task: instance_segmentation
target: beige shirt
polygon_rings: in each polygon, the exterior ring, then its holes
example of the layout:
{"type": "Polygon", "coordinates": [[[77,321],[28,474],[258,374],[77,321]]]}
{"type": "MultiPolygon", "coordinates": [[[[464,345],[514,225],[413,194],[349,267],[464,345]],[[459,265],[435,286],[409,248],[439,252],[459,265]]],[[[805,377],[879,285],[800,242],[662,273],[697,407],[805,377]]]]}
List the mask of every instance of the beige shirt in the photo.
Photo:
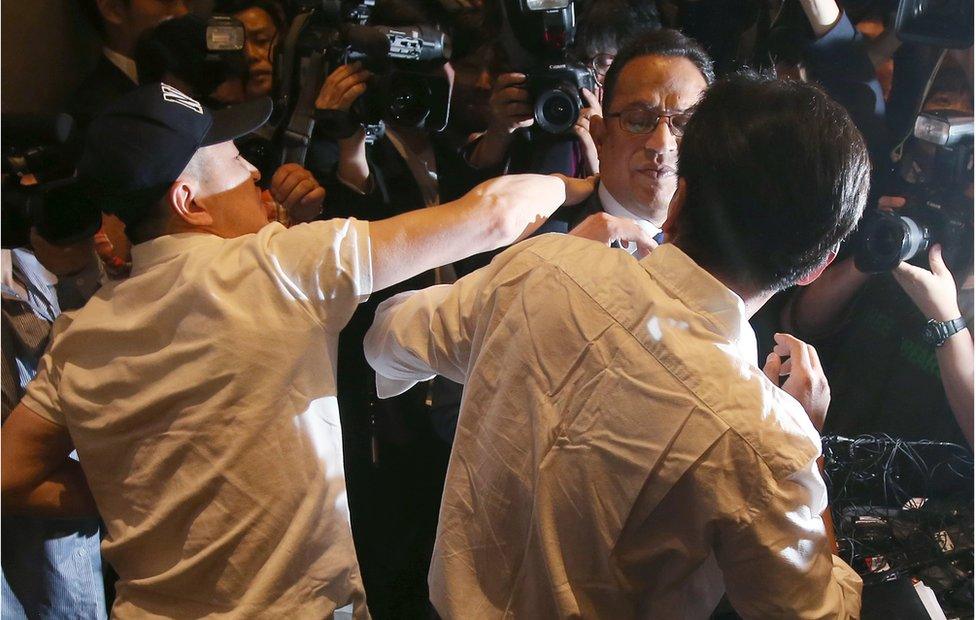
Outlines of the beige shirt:
{"type": "Polygon", "coordinates": [[[429,582],[433,604],[443,618],[706,618],[725,589],[738,612],[746,618],[856,618],[860,604],[860,578],[829,550],[821,515],[828,499],[818,471],[819,437],[798,402],[770,382],[756,365],[756,344],[740,299],[672,245],[663,245],[641,261],[599,243],[564,235],[545,235],[510,248],[486,267],[453,284],[393,297],[380,307],[366,342],[367,358],[378,373],[378,386],[387,396],[435,372],[466,384],[442,504],[429,582]]]}
{"type": "Polygon", "coordinates": [[[102,551],[120,576],[113,617],[325,618],[336,607],[355,602],[357,618],[368,617],[351,534],[345,488],[335,382],[337,334],[372,287],[368,223],[334,219],[287,228],[271,223],[256,234],[230,239],[194,233],[165,236],[134,247],[131,277],[107,283],[84,307],[56,324],[51,346],[22,404],[69,431],[108,532],[102,551]]]}

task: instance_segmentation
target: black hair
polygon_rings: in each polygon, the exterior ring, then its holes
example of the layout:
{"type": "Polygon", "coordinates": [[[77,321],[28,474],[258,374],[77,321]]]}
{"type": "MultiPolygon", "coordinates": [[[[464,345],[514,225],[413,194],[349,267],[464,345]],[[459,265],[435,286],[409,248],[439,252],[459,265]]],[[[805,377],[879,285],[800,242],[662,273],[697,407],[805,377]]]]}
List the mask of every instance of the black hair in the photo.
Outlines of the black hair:
{"type": "Polygon", "coordinates": [[[783,289],[811,274],[855,227],[866,204],[870,170],[868,155],[863,138],[844,109],[813,84],[773,79],[750,72],[737,74],[709,88],[685,130],[680,148],[678,174],[686,183],[685,201],[674,219],[674,243],[708,271],[755,292],[769,292],[783,289]]]}
{"type": "Polygon", "coordinates": [[[626,65],[632,60],[647,56],[658,56],[688,59],[699,69],[708,85],[713,84],[715,77],[712,60],[700,45],[676,30],[668,29],[660,29],[642,34],[619,51],[609,69],[605,79],[602,106],[605,111],[610,111],[615,88],[620,74],[626,65]]]}
{"type": "Polygon", "coordinates": [[[579,58],[585,60],[597,54],[612,50],[616,53],[632,40],[645,31],[661,29],[661,22],[656,6],[647,0],[595,0],[584,12],[577,16],[578,27],[574,47],[579,58]]]}
{"type": "Polygon", "coordinates": [[[213,9],[213,14],[230,15],[235,14],[253,8],[258,8],[262,10],[270,16],[280,36],[284,35],[287,24],[284,10],[280,4],[274,0],[216,0],[213,9]]]}

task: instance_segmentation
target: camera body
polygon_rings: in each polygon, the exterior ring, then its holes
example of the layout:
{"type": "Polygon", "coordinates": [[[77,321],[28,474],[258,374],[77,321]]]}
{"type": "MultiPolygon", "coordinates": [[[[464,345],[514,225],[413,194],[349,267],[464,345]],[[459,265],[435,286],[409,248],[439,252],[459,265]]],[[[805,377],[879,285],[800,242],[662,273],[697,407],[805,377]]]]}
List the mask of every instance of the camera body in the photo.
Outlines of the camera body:
{"type": "Polygon", "coordinates": [[[505,16],[500,40],[515,69],[527,74],[526,87],[529,93],[535,122],[531,131],[552,135],[564,134],[570,132],[584,105],[580,92],[584,87],[594,92],[596,88],[595,76],[583,64],[572,61],[569,49],[575,40],[576,26],[573,0],[501,0],[505,16]]]}
{"type": "Polygon", "coordinates": [[[535,126],[550,134],[562,134],[571,130],[585,104],[580,94],[581,90],[585,88],[593,92],[596,88],[595,78],[587,68],[577,63],[565,63],[550,66],[528,74],[526,81],[526,87],[529,92],[532,103],[535,126]]]}
{"type": "Polygon", "coordinates": [[[878,273],[892,270],[902,261],[914,262],[928,268],[927,251],[933,244],[942,244],[944,260],[951,269],[972,260],[973,218],[973,203],[965,194],[966,186],[971,183],[973,171],[973,116],[954,112],[937,110],[921,114],[915,122],[914,137],[925,147],[933,150],[931,177],[908,193],[906,206],[892,213],[878,212],[866,216],[860,227],[854,254],[856,268],[865,273],[878,273]]]}
{"type": "Polygon", "coordinates": [[[365,125],[373,125],[383,121],[398,127],[420,128],[438,132],[443,131],[448,122],[451,90],[450,82],[440,68],[450,58],[451,44],[448,36],[435,27],[417,25],[392,27],[384,26],[351,26],[344,31],[348,44],[340,59],[343,64],[359,61],[374,74],[366,91],[353,105],[352,112],[355,121],[365,125]]]}

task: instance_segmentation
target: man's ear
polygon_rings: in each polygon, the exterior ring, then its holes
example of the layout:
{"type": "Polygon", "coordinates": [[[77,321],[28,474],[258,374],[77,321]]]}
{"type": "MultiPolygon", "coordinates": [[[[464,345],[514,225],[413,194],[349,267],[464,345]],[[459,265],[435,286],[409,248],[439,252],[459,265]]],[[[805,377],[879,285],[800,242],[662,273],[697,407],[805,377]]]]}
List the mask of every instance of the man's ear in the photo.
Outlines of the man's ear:
{"type": "Polygon", "coordinates": [[[687,188],[685,179],[679,177],[676,190],[669,204],[666,220],[663,225],[662,230],[668,240],[672,240],[675,236],[676,232],[676,228],[677,216],[685,204],[687,188]]]}
{"type": "Polygon", "coordinates": [[[104,19],[110,23],[115,25],[119,25],[124,21],[125,15],[122,0],[95,0],[98,10],[104,19]]]}
{"type": "Polygon", "coordinates": [[[196,198],[196,187],[184,180],[178,180],[173,183],[168,191],[167,196],[170,207],[176,216],[188,225],[196,227],[213,225],[214,219],[209,212],[196,198]]]}
{"type": "Polygon", "coordinates": [[[810,284],[823,274],[829,265],[833,262],[837,255],[837,251],[831,250],[822,263],[812,273],[796,282],[797,285],[801,286],[805,286],[810,284]]]}

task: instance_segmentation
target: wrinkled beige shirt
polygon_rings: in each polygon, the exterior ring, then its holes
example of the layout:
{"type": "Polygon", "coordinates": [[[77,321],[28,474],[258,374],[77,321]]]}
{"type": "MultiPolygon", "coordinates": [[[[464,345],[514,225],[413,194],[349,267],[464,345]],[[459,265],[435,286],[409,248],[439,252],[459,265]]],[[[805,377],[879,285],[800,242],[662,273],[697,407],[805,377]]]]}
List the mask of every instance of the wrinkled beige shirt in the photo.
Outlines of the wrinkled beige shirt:
{"type": "Polygon", "coordinates": [[[84,307],[56,323],[51,346],[22,403],[48,420],[67,427],[108,532],[102,551],[119,575],[114,618],[326,618],[338,606],[355,603],[357,619],[368,617],[349,524],[335,383],[337,335],[372,286],[368,224],[353,220],[333,220],[286,228],[271,223],[256,234],[230,239],[194,233],[165,236],[134,247],[131,277],[107,283],[84,307]]]}
{"type": "Polygon", "coordinates": [[[388,396],[436,372],[466,384],[442,504],[429,582],[433,604],[443,618],[707,618],[725,590],[739,613],[746,618],[856,618],[860,605],[860,578],[829,550],[821,516],[828,499],[818,471],[819,437],[798,402],[770,382],[756,365],[756,344],[740,299],[671,244],[662,246],[640,262],[622,251],[570,236],[545,235],[508,249],[485,268],[449,285],[401,295],[382,304],[366,341],[367,358],[376,370],[381,396],[388,396]]]}

